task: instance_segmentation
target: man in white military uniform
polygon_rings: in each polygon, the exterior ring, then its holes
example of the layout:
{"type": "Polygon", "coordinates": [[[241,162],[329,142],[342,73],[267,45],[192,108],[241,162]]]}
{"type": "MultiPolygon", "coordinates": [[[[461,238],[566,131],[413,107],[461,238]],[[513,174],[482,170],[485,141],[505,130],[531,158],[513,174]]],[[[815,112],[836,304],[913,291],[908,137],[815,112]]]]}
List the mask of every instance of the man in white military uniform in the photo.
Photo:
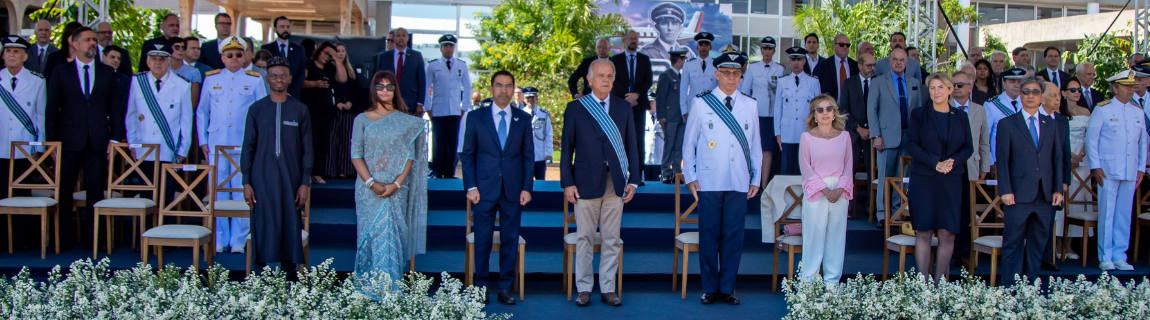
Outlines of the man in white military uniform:
{"type": "Polygon", "coordinates": [[[714,62],[716,78],[720,81],[716,90],[706,91],[690,99],[693,116],[687,119],[683,147],[683,175],[688,187],[696,198],[699,210],[699,255],[703,292],[701,303],[708,304],[719,301],[734,305],[741,303],[734,295],[736,278],[741,258],[748,199],[755,196],[759,190],[762,158],[759,132],[758,106],[755,99],[737,90],[747,56],[742,52],[723,52],[714,62]]]}
{"type": "MultiPolygon", "coordinates": [[[[160,144],[159,161],[170,163],[184,163],[191,145],[193,113],[190,81],[164,67],[169,61],[172,48],[170,45],[157,43],[146,49],[145,54],[150,71],[136,73],[132,78],[125,119],[125,125],[127,132],[127,142],[134,144],[160,144]]],[[[137,159],[145,158],[145,148],[134,148],[137,159]]],[[[146,158],[153,159],[154,155],[148,155],[146,158]]],[[[154,165],[151,160],[148,165],[154,165]]]]}
{"type": "Polygon", "coordinates": [[[694,97],[704,91],[715,89],[717,82],[714,74],[713,59],[708,56],[712,48],[712,42],[714,39],[714,35],[708,32],[699,32],[694,38],[699,57],[690,59],[686,61],[681,71],[679,90],[680,90],[679,100],[681,105],[680,110],[684,116],[687,116],[691,108],[691,103],[694,97]]]}
{"type": "Polygon", "coordinates": [[[777,142],[770,138],[775,136],[773,105],[775,101],[775,96],[779,79],[784,77],[786,71],[784,66],[773,61],[773,57],[776,52],[776,40],[772,37],[768,36],[761,39],[760,44],[760,50],[763,60],[749,64],[745,75],[739,86],[739,91],[748,94],[757,100],[762,154],[761,180],[759,185],[764,186],[769,180],[774,167],[781,167],[781,163],[773,160],[779,155],[779,147],[777,142]]]}
{"type": "Polygon", "coordinates": [[[777,81],[777,87],[773,105],[773,109],[775,142],[781,151],[781,174],[788,175],[799,175],[799,144],[801,134],[807,130],[804,122],[809,112],[811,100],[819,94],[820,87],[818,80],[803,71],[807,60],[807,50],[801,47],[793,47],[786,50],[791,63],[791,73],[777,81]]]}
{"type": "Polygon", "coordinates": [[[467,64],[463,61],[454,58],[457,39],[454,35],[446,34],[438,39],[442,56],[427,63],[426,70],[426,79],[427,87],[435,90],[428,90],[426,101],[430,101],[430,105],[424,105],[425,111],[430,113],[433,133],[433,145],[432,170],[435,177],[440,178],[455,178],[456,153],[460,131],[461,116],[464,110],[471,106],[467,103],[467,99],[471,94],[471,83],[467,64]]]}
{"type": "Polygon", "coordinates": [[[1131,271],[1135,268],[1126,262],[1129,243],[1132,204],[1138,184],[1142,181],[1142,172],[1146,172],[1147,150],[1150,145],[1150,138],[1145,131],[1144,112],[1130,100],[1138,83],[1132,70],[1126,70],[1108,79],[1115,94],[1112,99],[1098,104],[1090,116],[1085,139],[1086,154],[1093,178],[1099,185],[1098,230],[1098,256],[1101,269],[1107,271],[1116,270],[1131,271]]]}
{"type": "MultiPolygon", "coordinates": [[[[254,102],[266,96],[264,81],[258,72],[242,70],[244,53],[247,45],[245,41],[234,36],[223,39],[219,49],[226,68],[207,72],[196,113],[197,136],[203,153],[211,163],[217,166],[217,176],[222,180],[240,169],[225,161],[216,164],[213,151],[216,146],[239,146],[243,143],[244,127],[249,106],[254,102]]],[[[224,248],[230,248],[232,253],[243,253],[246,237],[249,231],[248,218],[216,218],[216,252],[223,252],[224,248]]],[[[242,192],[220,193],[216,200],[243,200],[242,192]]],[[[238,174],[227,182],[227,187],[242,188],[242,176],[238,174]]],[[[235,151],[233,156],[237,163],[241,161],[239,151],[235,151]]]]}
{"type": "MultiPolygon", "coordinates": [[[[0,159],[22,159],[15,161],[13,170],[17,175],[26,170],[31,164],[21,152],[10,154],[10,146],[12,141],[45,141],[44,126],[44,113],[46,106],[46,83],[41,75],[23,67],[28,57],[26,49],[32,46],[20,36],[10,36],[1,39],[5,71],[0,71],[0,101],[4,106],[0,111],[0,149],[0,159]]],[[[18,215],[10,220],[16,228],[10,228],[13,232],[13,242],[22,244],[21,249],[31,249],[30,245],[39,241],[27,241],[30,236],[25,230],[33,230],[38,220],[33,216],[18,215]]],[[[9,165],[0,165],[0,190],[7,190],[9,165]]],[[[16,190],[14,195],[21,196],[29,195],[28,191],[16,190]]],[[[0,192],[0,198],[8,198],[8,192],[0,192]]]]}
{"type": "Polygon", "coordinates": [[[545,180],[547,165],[551,163],[553,159],[554,143],[553,130],[550,113],[537,105],[539,90],[534,87],[526,87],[522,89],[526,103],[522,109],[532,115],[532,119],[531,123],[532,127],[534,146],[534,180],[545,180]]]}
{"type": "MultiPolygon", "coordinates": [[[[1020,68],[1011,68],[1001,72],[999,78],[1001,79],[1003,87],[1003,93],[986,101],[983,105],[986,112],[986,116],[990,130],[990,157],[991,165],[994,165],[996,160],[996,147],[997,125],[1000,120],[1021,110],[1022,104],[1020,97],[1021,89],[1020,84],[1022,79],[1027,75],[1027,71],[1020,68]]],[[[992,167],[991,171],[995,171],[992,167]]]]}

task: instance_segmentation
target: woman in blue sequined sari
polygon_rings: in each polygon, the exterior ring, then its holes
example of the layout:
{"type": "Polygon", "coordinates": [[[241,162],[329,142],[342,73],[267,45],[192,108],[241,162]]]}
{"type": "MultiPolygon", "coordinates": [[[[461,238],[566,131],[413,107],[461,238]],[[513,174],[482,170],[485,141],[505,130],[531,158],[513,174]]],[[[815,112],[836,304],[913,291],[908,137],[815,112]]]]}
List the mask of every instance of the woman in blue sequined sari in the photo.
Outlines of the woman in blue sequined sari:
{"type": "Polygon", "coordinates": [[[398,84],[392,71],[380,71],[373,76],[370,89],[372,106],[353,120],[351,158],[359,179],[355,183],[355,191],[357,222],[357,251],[354,271],[360,275],[382,272],[388,274],[393,281],[401,281],[407,260],[426,252],[427,181],[427,165],[427,156],[425,131],[426,121],[398,110],[408,110],[398,92],[398,84]]]}

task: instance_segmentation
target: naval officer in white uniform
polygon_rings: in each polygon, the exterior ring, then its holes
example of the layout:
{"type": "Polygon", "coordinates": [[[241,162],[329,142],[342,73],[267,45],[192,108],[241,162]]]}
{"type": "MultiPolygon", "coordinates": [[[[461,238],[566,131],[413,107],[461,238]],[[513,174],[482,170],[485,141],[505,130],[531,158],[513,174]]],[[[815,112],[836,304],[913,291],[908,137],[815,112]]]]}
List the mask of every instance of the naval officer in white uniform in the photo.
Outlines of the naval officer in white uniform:
{"type": "Polygon", "coordinates": [[[532,124],[532,137],[534,144],[534,180],[545,180],[546,168],[553,161],[554,143],[553,130],[550,113],[537,105],[539,90],[534,87],[525,87],[522,91],[525,97],[526,102],[522,109],[532,115],[531,126],[532,124]]]}

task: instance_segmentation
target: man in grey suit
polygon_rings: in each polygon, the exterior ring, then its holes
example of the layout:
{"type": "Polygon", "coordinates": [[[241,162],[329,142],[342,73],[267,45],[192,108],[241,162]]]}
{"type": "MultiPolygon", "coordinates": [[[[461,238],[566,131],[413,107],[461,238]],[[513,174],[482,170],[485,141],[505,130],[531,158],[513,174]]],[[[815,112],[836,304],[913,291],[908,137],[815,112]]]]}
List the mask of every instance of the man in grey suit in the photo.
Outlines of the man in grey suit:
{"type": "MultiPolygon", "coordinates": [[[[908,58],[905,71],[912,77],[920,80],[924,79],[925,75],[921,74],[920,62],[916,59],[908,58]]],[[[890,54],[892,55],[895,48],[906,50],[906,36],[901,32],[895,32],[890,37],[890,43],[892,51],[890,54]]],[[[889,73],[892,70],[891,57],[887,57],[877,61],[875,73],[876,77],[889,73]]]]}
{"type": "Polygon", "coordinates": [[[685,55],[689,52],[685,50],[673,50],[669,52],[673,68],[662,72],[659,77],[655,97],[656,115],[659,125],[663,127],[664,137],[664,145],[661,160],[662,183],[672,183],[675,174],[682,172],[681,162],[682,158],[682,145],[685,123],[680,109],[679,92],[680,72],[685,62],[685,55]]]}
{"type": "MultiPolygon", "coordinates": [[[[879,181],[885,181],[886,177],[893,175],[897,172],[898,162],[901,156],[905,155],[905,151],[901,143],[904,139],[910,111],[921,104],[921,95],[919,91],[920,80],[908,74],[907,53],[904,49],[897,47],[892,50],[889,58],[891,71],[873,79],[871,91],[867,98],[867,115],[872,143],[877,152],[876,161],[879,181]]],[[[876,214],[879,220],[877,225],[880,229],[884,227],[885,211],[889,209],[879,204],[876,214]]],[[[876,203],[885,204],[883,187],[878,187],[876,203]]],[[[897,208],[901,200],[895,197],[891,205],[897,208]]]]}
{"type": "Polygon", "coordinates": [[[27,58],[24,64],[24,68],[42,74],[46,59],[48,55],[59,50],[51,43],[51,32],[52,26],[48,21],[44,20],[36,21],[35,28],[36,41],[34,45],[26,49],[27,58]]]}
{"type": "MultiPolygon", "coordinates": [[[[971,96],[973,84],[971,75],[962,71],[954,73],[951,80],[954,86],[951,96],[953,106],[958,109],[967,112],[971,130],[972,141],[976,143],[975,151],[966,162],[968,179],[973,180],[985,179],[986,175],[989,171],[991,162],[990,153],[990,140],[989,127],[986,117],[986,112],[983,106],[972,101],[971,96]]],[[[956,236],[953,259],[958,266],[972,270],[969,259],[970,243],[970,233],[967,227],[970,223],[970,215],[964,214],[959,216],[961,229],[956,236]]],[[[963,192],[962,207],[959,211],[964,213],[969,212],[969,192],[963,192]]]]}

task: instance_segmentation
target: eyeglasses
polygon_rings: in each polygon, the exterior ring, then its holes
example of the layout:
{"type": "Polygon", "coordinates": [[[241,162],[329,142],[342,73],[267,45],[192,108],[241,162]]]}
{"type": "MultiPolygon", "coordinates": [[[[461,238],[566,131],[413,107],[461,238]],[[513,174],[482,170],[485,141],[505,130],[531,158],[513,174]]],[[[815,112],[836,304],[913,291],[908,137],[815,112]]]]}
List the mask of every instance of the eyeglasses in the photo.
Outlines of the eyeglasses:
{"type": "Polygon", "coordinates": [[[1021,91],[1022,95],[1034,95],[1039,96],[1043,94],[1043,92],[1039,89],[1022,89],[1021,91]]]}
{"type": "Polygon", "coordinates": [[[738,70],[734,71],[720,70],[717,72],[724,77],[730,78],[731,77],[739,77],[742,75],[742,71],[738,70]]]}
{"type": "Polygon", "coordinates": [[[962,82],[955,82],[954,85],[955,88],[962,88],[969,84],[968,83],[962,82]]]}
{"type": "Polygon", "coordinates": [[[1075,88],[1067,88],[1063,90],[1066,91],[1073,93],[1078,92],[1080,92],[1084,90],[1078,87],[1077,87],[1075,88]]]}
{"type": "Polygon", "coordinates": [[[835,43],[836,45],[840,47],[848,48],[852,45],[849,43],[835,43]]]}
{"type": "Polygon", "coordinates": [[[245,55],[242,53],[227,53],[223,56],[230,59],[231,58],[241,58],[245,55]]]}
{"type": "Polygon", "coordinates": [[[377,84],[373,87],[375,87],[375,91],[383,91],[394,92],[396,88],[396,86],[391,84],[377,84]]]}
{"type": "Polygon", "coordinates": [[[836,108],[828,106],[829,107],[817,107],[814,109],[816,113],[820,113],[818,114],[825,113],[833,113],[836,108]]]}
{"type": "Polygon", "coordinates": [[[184,50],[185,48],[185,46],[178,45],[174,45],[173,48],[173,50],[184,50]]]}

